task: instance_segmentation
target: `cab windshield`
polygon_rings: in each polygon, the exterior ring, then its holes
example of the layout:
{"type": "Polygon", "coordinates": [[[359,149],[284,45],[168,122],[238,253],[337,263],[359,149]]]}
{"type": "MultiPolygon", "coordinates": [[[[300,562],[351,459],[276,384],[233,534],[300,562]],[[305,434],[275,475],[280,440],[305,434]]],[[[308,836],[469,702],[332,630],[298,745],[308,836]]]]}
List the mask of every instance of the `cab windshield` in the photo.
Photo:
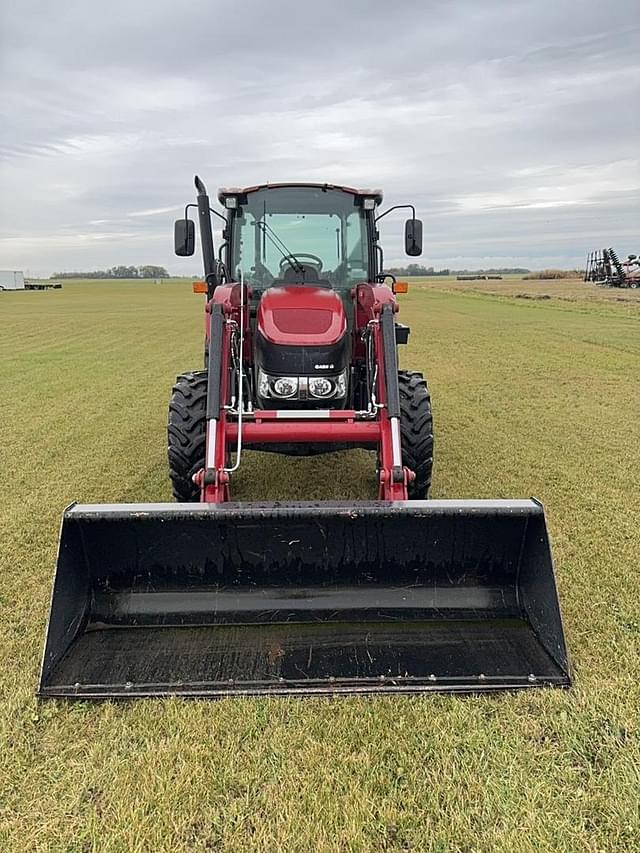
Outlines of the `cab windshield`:
{"type": "Polygon", "coordinates": [[[338,289],[348,288],[368,279],[367,224],[362,207],[355,205],[357,196],[337,190],[309,187],[276,187],[263,189],[247,194],[247,203],[239,208],[233,220],[231,272],[234,277],[241,271],[246,282],[258,288],[266,288],[275,284],[316,283],[338,289]]]}

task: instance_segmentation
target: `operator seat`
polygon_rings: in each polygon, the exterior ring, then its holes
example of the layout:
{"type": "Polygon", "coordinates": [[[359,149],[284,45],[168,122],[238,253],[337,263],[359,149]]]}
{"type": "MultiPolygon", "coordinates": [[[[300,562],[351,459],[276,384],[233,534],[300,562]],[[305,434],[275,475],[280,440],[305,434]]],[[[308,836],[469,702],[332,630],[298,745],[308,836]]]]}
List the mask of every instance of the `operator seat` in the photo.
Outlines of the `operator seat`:
{"type": "Polygon", "coordinates": [[[318,267],[310,264],[300,264],[304,272],[291,266],[284,271],[282,279],[274,283],[286,285],[293,285],[297,284],[302,285],[306,284],[317,287],[331,287],[331,283],[326,279],[320,279],[318,267]]]}

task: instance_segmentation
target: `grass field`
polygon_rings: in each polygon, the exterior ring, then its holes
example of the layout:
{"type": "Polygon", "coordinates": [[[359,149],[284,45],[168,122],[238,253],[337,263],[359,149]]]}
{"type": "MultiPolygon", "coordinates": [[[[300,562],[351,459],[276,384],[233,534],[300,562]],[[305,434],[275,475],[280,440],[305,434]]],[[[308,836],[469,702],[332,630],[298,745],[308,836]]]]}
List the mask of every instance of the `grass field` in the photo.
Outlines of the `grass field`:
{"type": "MultiPolygon", "coordinates": [[[[169,389],[178,371],[201,365],[201,302],[185,283],[65,283],[62,292],[0,294],[1,501],[0,520],[0,851],[394,851],[585,851],[640,850],[640,293],[600,290],[578,282],[439,282],[428,279],[402,298],[402,317],[413,329],[403,363],[429,373],[436,421],[435,497],[539,497],[546,505],[575,680],[572,691],[533,691],[499,696],[308,700],[147,701],[129,704],[39,703],[34,699],[61,511],[71,501],[148,501],[169,499],[164,442],[169,389]]],[[[365,451],[296,461],[251,454],[233,484],[237,498],[350,498],[375,496],[373,464],[365,451]]]]}

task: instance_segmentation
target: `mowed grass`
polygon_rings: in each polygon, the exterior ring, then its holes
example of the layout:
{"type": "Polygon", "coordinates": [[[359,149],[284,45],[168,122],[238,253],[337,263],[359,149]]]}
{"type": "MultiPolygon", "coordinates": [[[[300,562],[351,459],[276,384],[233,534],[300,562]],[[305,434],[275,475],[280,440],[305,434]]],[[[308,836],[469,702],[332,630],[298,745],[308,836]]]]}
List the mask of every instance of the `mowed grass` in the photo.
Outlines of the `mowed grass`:
{"type": "Polygon", "coordinates": [[[574,278],[554,280],[523,280],[522,276],[497,280],[459,281],[454,278],[414,277],[407,280],[414,286],[441,291],[445,290],[458,293],[476,293],[513,298],[535,300],[547,300],[552,299],[564,302],[572,302],[585,303],[591,307],[605,306],[609,303],[616,303],[617,307],[632,313],[640,311],[640,289],[605,287],[583,282],[581,278],[574,278]]]}
{"type": "MultiPolygon", "coordinates": [[[[165,458],[166,404],[175,374],[201,364],[202,302],[185,283],[65,283],[63,291],[0,295],[0,369],[2,493],[0,507],[0,850],[85,851],[305,851],[640,850],[640,306],[617,301],[587,285],[544,283],[547,300],[517,298],[516,293],[540,294],[538,282],[470,283],[428,282],[401,298],[402,318],[413,330],[402,364],[425,370],[431,382],[436,423],[435,497],[538,497],[545,502],[576,686],[570,691],[540,690],[490,696],[312,700],[143,701],[129,704],[41,702],[34,700],[61,512],[70,501],[156,501],[170,498],[165,458]]],[[[239,499],[374,497],[373,461],[367,452],[297,460],[249,453],[232,489],[239,499]]]]}

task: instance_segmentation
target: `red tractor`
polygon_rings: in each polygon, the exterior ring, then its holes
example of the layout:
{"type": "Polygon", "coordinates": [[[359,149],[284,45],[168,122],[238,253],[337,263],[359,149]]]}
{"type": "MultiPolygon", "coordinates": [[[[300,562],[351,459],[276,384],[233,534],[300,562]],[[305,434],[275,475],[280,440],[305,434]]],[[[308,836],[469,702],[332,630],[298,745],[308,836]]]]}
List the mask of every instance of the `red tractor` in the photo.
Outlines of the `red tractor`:
{"type": "MultiPolygon", "coordinates": [[[[406,251],[411,256],[420,255],[423,229],[411,205],[399,205],[379,214],[381,192],[325,184],[275,184],[223,190],[218,194],[225,213],[212,210],[204,185],[197,179],[197,209],[206,280],[196,287],[205,292],[205,370],[179,375],[169,404],[169,469],[177,504],[71,505],[64,513],[39,694],[48,697],[109,698],[169,695],[216,697],[224,695],[445,692],[564,685],[571,683],[544,513],[537,500],[428,500],[434,446],[430,400],[423,373],[398,369],[397,347],[407,343],[409,328],[399,323],[395,279],[384,272],[377,222],[396,207],[409,207],[412,214],[405,226],[406,251]],[[233,503],[230,499],[231,476],[241,463],[243,448],[309,454],[357,446],[377,451],[378,499],[373,501],[233,503]],[[224,220],[220,251],[214,252],[211,213],[224,220]]],[[[181,256],[194,254],[195,226],[187,217],[175,223],[176,252],[181,256]]]]}
{"type": "MultiPolygon", "coordinates": [[[[230,476],[240,463],[242,447],[302,455],[357,446],[378,451],[379,499],[427,498],[433,462],[433,438],[430,396],[422,373],[398,369],[397,346],[408,342],[409,328],[396,322],[398,310],[394,277],[382,271],[376,222],[393,208],[378,215],[381,192],[322,184],[275,184],[219,191],[219,201],[227,211],[220,262],[213,259],[208,200],[202,181],[197,181],[206,277],[205,371],[182,374],[174,386],[169,415],[169,466],[176,500],[218,503],[230,499],[230,476]],[[228,456],[237,452],[233,466],[228,456]]],[[[176,253],[189,256],[194,250],[194,225],[188,218],[176,222],[176,253]]],[[[406,252],[413,257],[421,253],[422,223],[413,216],[405,223],[406,252]]]]}

